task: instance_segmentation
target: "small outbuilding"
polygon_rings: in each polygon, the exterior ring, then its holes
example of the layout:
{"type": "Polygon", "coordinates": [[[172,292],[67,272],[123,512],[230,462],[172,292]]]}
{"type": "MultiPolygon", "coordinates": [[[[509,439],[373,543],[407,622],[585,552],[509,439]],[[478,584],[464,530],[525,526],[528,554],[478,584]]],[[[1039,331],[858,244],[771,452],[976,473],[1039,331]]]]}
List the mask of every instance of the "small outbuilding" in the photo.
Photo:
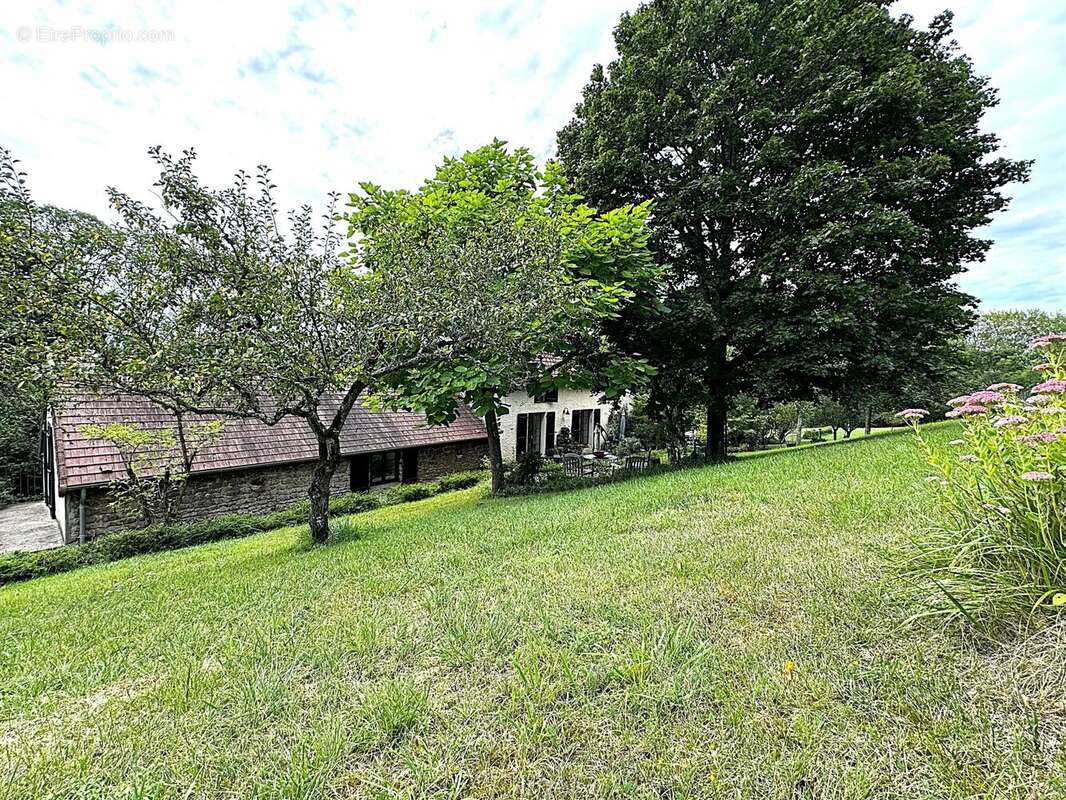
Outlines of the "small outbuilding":
{"type": "MultiPolygon", "coordinates": [[[[176,421],[172,412],[144,398],[118,395],[104,396],[78,396],[49,411],[42,442],[45,501],[68,543],[135,526],[139,522],[114,504],[113,483],[124,478],[125,466],[116,446],[87,435],[86,426],[119,423],[146,429],[174,428],[176,421]]],[[[272,426],[249,419],[224,419],[221,434],[195,456],[180,516],[186,522],[232,513],[267,513],[280,510],[307,498],[307,490],[318,452],[316,439],[303,420],[289,417],[272,426]]],[[[410,411],[375,411],[357,404],[341,433],[342,461],[332,483],[336,494],[435,479],[447,473],[480,468],[488,450],[484,422],[463,406],[456,421],[447,426],[428,426],[423,414],[410,411]]],[[[189,417],[188,421],[204,421],[204,417],[189,417]]]]}

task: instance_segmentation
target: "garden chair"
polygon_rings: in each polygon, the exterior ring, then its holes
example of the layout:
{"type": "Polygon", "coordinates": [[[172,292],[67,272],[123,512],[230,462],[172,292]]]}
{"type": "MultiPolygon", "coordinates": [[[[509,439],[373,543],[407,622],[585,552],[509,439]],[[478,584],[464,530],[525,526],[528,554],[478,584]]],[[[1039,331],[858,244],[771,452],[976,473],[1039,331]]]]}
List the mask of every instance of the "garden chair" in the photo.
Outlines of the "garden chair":
{"type": "Polygon", "coordinates": [[[647,453],[639,455],[631,455],[626,457],[625,462],[625,470],[632,472],[642,472],[647,470],[650,466],[650,457],[647,453]]]}
{"type": "Polygon", "coordinates": [[[581,455],[571,453],[563,456],[562,460],[565,477],[582,477],[587,476],[585,459],[581,455]]]}

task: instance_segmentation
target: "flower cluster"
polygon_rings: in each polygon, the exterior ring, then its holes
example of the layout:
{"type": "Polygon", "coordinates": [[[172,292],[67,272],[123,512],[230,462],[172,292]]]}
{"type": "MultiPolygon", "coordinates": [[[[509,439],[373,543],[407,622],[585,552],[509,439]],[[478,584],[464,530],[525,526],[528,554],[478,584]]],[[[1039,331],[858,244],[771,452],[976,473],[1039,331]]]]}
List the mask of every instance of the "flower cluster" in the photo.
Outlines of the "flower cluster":
{"type": "Polygon", "coordinates": [[[945,417],[962,420],[962,435],[951,442],[953,453],[945,453],[928,441],[920,429],[921,409],[908,409],[896,415],[912,425],[935,472],[928,480],[941,497],[943,517],[929,533],[923,577],[933,577],[932,584],[950,593],[950,600],[937,612],[950,616],[963,607],[967,616],[995,618],[1005,606],[1021,612],[1024,598],[1027,610],[1041,605],[1058,611],[1066,605],[1051,602],[1066,591],[1066,333],[1054,333],[1032,339],[1031,346],[1044,361],[1036,367],[1043,379],[1027,391],[1015,383],[995,383],[985,389],[950,399],[945,417]]]}
{"type": "Polygon", "coordinates": [[[1066,393],[1066,380],[1054,379],[1050,379],[1033,387],[1032,392],[1036,394],[1059,394],[1066,393]]]}
{"type": "MultiPolygon", "coordinates": [[[[1027,482],[1066,481],[1066,424],[1066,406],[1066,364],[1066,333],[1041,336],[1031,342],[1032,347],[1045,351],[1049,361],[1044,365],[1052,375],[1033,387],[1025,398],[1022,386],[1010,383],[995,383],[985,389],[949,399],[946,418],[964,418],[966,425],[966,438],[953,442],[955,446],[964,445],[973,451],[959,456],[954,463],[983,465],[990,474],[1001,474],[1004,467],[1009,467],[1012,474],[1027,482]]],[[[929,414],[925,409],[908,408],[895,415],[915,426],[929,414]]]]}
{"type": "Polygon", "coordinates": [[[906,420],[920,420],[928,416],[929,412],[925,409],[913,408],[908,408],[895,414],[895,417],[906,420]]]}
{"type": "Polygon", "coordinates": [[[1060,332],[1056,332],[1037,337],[1030,341],[1029,346],[1033,349],[1047,349],[1053,347],[1057,344],[1061,345],[1066,342],[1066,333],[1060,332]]]}

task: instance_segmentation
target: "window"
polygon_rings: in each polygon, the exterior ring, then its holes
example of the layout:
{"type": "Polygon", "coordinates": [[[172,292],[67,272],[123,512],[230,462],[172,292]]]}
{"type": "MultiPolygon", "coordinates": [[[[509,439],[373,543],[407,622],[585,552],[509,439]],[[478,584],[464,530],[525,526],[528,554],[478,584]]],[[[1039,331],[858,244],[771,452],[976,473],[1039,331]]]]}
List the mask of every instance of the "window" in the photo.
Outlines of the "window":
{"type": "MultiPolygon", "coordinates": [[[[544,413],[534,413],[532,414],[518,414],[516,421],[516,456],[521,456],[528,452],[543,453],[544,413]]],[[[554,426],[554,415],[552,415],[553,422],[554,426]]]]}
{"type": "Polygon", "coordinates": [[[572,426],[571,435],[574,441],[586,446],[591,443],[592,421],[593,410],[575,410],[572,415],[572,426]]]}
{"type": "Polygon", "coordinates": [[[375,485],[399,481],[399,460],[397,451],[390,451],[371,454],[369,461],[370,485],[375,485]]]}
{"type": "Polygon", "coordinates": [[[534,396],[534,403],[541,403],[558,402],[559,392],[558,388],[551,388],[540,394],[534,396]]]}

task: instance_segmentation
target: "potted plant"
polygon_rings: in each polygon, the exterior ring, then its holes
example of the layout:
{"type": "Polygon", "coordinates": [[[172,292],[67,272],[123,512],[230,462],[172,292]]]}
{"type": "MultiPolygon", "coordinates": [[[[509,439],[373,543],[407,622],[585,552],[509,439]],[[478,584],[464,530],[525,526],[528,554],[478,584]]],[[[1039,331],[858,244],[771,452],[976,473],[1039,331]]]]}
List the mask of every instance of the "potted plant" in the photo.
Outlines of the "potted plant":
{"type": "Polygon", "coordinates": [[[555,446],[556,453],[563,454],[577,452],[576,444],[572,438],[570,428],[564,426],[559,429],[556,437],[555,446]]]}

